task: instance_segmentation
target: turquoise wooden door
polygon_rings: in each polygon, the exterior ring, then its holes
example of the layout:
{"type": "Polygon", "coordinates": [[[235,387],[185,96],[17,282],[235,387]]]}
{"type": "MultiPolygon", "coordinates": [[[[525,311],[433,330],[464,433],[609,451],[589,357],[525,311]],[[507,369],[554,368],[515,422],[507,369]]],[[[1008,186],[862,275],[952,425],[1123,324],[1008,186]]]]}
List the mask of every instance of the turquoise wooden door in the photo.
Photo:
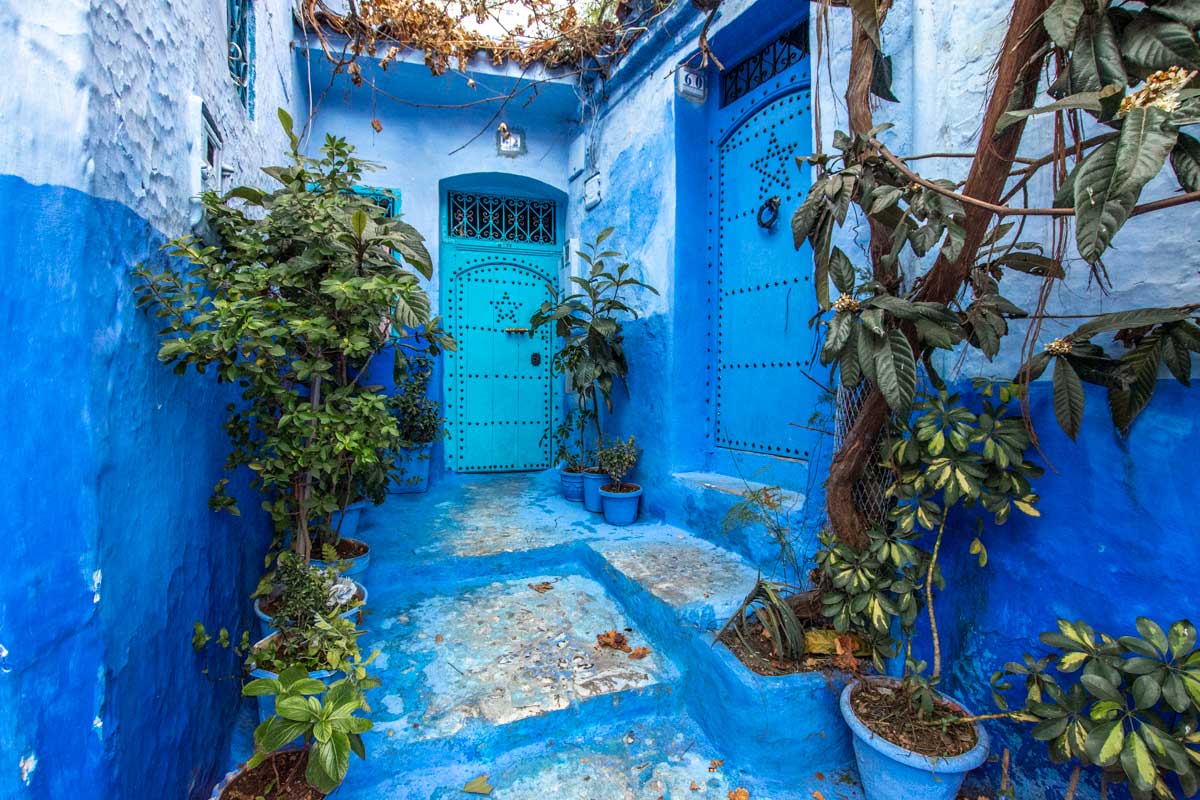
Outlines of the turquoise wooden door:
{"type": "Polygon", "coordinates": [[[812,446],[811,432],[792,423],[807,424],[818,405],[820,389],[804,373],[813,374],[814,333],[808,322],[816,312],[812,283],[812,261],[807,246],[799,254],[793,247],[789,221],[791,211],[803,200],[811,183],[806,169],[798,168],[795,157],[812,153],[812,128],[805,27],[801,27],[773,41],[722,75],[723,105],[715,115],[714,157],[717,275],[717,374],[715,436],[717,446],[796,459],[808,459],[812,446]]]}
{"type": "MultiPolygon", "coordinates": [[[[464,235],[492,230],[475,226],[454,226],[452,194],[450,235],[443,241],[442,262],[449,279],[444,305],[447,327],[458,342],[458,351],[447,355],[445,394],[448,433],[446,466],[459,472],[495,472],[546,469],[553,463],[549,433],[554,421],[555,395],[551,364],[555,343],[550,327],[529,334],[530,317],[552,295],[551,284],[556,279],[561,258],[556,242],[531,241],[526,220],[493,238],[464,235]]],[[[500,227],[505,211],[499,209],[486,217],[500,227]]]]}

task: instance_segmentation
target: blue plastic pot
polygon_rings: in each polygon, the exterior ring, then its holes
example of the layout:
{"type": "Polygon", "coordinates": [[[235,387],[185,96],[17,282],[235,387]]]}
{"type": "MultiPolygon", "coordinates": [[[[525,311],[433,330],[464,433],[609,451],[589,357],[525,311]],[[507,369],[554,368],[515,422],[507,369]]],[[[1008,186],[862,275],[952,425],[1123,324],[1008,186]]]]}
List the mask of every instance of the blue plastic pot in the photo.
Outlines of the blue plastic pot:
{"type": "Polygon", "coordinates": [[[583,489],[583,472],[569,472],[564,469],[559,470],[562,493],[565,499],[574,502],[580,502],[584,500],[583,489]]]}
{"type": "MultiPolygon", "coordinates": [[[[261,608],[262,598],[254,600],[254,612],[261,622],[264,634],[275,631],[277,629],[271,625],[271,620],[270,616],[264,613],[261,608]]],[[[347,611],[340,614],[339,616],[345,619],[351,619],[367,604],[368,594],[366,588],[356,580],[355,584],[361,592],[363,596],[361,604],[347,611]]]]}
{"type": "Polygon", "coordinates": [[[643,492],[639,485],[635,491],[623,492],[609,491],[603,488],[599,490],[602,500],[603,515],[607,523],[618,526],[625,526],[634,523],[638,516],[639,503],[643,492]]]}
{"type": "MultiPolygon", "coordinates": [[[[222,794],[225,790],[241,772],[241,768],[227,773],[224,777],[214,788],[209,800],[222,800],[222,794]]],[[[338,795],[338,788],[335,788],[333,792],[325,795],[326,800],[333,798],[338,795]]],[[[301,747],[288,746],[276,752],[298,749],[304,749],[301,747]]]]}
{"type": "MultiPolygon", "coordinates": [[[[367,545],[367,552],[361,556],[340,561],[326,561],[318,559],[311,559],[310,564],[315,567],[323,569],[330,568],[337,568],[339,564],[345,565],[341,572],[344,576],[360,578],[365,575],[370,563],[370,552],[369,545],[367,545]]],[[[366,543],[356,539],[349,540],[365,544],[366,543]]],[[[349,539],[342,535],[341,539],[349,539]]]]}
{"type": "Polygon", "coordinates": [[[583,472],[582,476],[583,500],[584,507],[591,512],[600,513],[602,509],[601,487],[611,482],[610,477],[605,473],[583,472]]]}
{"type": "Polygon", "coordinates": [[[399,484],[393,481],[389,484],[388,494],[422,493],[428,491],[432,444],[427,444],[416,448],[404,448],[400,450],[400,459],[404,473],[399,484]]]}
{"type": "Polygon", "coordinates": [[[363,500],[348,505],[344,510],[336,511],[331,516],[331,527],[338,532],[340,537],[353,537],[357,531],[362,511],[368,506],[367,501],[363,500]]]}
{"type": "MultiPolygon", "coordinates": [[[[865,800],[954,800],[968,772],[980,766],[987,757],[989,745],[987,734],[979,723],[974,725],[978,740],[976,746],[961,755],[943,758],[925,756],[903,748],[874,733],[856,717],[850,703],[851,693],[860,683],[856,681],[845,686],[840,697],[840,711],[851,731],[858,770],[865,800]]],[[[965,706],[952,698],[942,696],[965,711],[965,706]]]]}

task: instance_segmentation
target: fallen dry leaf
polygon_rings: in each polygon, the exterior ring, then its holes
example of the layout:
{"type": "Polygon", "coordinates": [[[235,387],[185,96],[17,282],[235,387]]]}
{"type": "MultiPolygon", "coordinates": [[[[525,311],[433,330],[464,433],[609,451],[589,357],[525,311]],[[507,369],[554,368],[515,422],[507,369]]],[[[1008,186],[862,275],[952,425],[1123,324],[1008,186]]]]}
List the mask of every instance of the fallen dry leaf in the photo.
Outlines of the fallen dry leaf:
{"type": "Polygon", "coordinates": [[[462,791],[466,793],[474,794],[487,795],[493,791],[493,787],[487,783],[487,775],[485,774],[477,777],[463,786],[462,791]]]}
{"type": "Polygon", "coordinates": [[[543,594],[553,589],[552,582],[544,581],[536,584],[528,584],[529,588],[540,594],[543,594]]]}
{"type": "Polygon", "coordinates": [[[435,643],[441,643],[445,640],[442,634],[437,634],[435,637],[435,643]]]}
{"type": "Polygon", "coordinates": [[[723,760],[715,759],[711,759],[708,769],[709,772],[717,772],[720,767],[723,766],[724,762],[723,760]]]}
{"type": "Polygon", "coordinates": [[[811,793],[814,800],[825,800],[825,796],[819,790],[815,790],[811,793]]]}
{"type": "Polygon", "coordinates": [[[744,788],[739,788],[729,792],[728,795],[729,800],[749,800],[750,796],[748,790],[744,788]]]}
{"type": "Polygon", "coordinates": [[[691,791],[696,792],[700,790],[700,787],[696,781],[692,781],[690,785],[691,791]]]}
{"type": "Polygon", "coordinates": [[[650,648],[644,647],[636,647],[629,654],[629,659],[639,660],[644,658],[652,652],[650,648]]]}
{"type": "Polygon", "coordinates": [[[631,653],[632,651],[624,635],[614,629],[601,634],[597,635],[597,648],[608,648],[618,650],[627,653],[631,653]]]}
{"type": "Polygon", "coordinates": [[[823,773],[819,771],[815,773],[815,778],[820,781],[824,781],[825,777],[823,773]]]}

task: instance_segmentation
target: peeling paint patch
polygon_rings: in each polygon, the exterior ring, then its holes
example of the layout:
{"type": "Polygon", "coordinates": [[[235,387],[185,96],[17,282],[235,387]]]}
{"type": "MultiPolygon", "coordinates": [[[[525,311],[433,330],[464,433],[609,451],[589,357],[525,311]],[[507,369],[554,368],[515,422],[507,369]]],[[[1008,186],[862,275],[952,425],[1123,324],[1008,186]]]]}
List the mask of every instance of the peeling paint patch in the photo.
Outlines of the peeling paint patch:
{"type": "Polygon", "coordinates": [[[36,754],[30,753],[29,755],[22,758],[19,763],[21,778],[26,787],[30,785],[32,775],[36,768],[38,763],[36,754]]]}
{"type": "Polygon", "coordinates": [[[102,570],[98,569],[92,572],[92,578],[93,600],[94,604],[99,604],[101,597],[100,590],[103,578],[102,570]]]}
{"type": "Polygon", "coordinates": [[[6,660],[9,653],[8,649],[0,642],[0,673],[6,674],[12,671],[11,667],[6,660]]]}

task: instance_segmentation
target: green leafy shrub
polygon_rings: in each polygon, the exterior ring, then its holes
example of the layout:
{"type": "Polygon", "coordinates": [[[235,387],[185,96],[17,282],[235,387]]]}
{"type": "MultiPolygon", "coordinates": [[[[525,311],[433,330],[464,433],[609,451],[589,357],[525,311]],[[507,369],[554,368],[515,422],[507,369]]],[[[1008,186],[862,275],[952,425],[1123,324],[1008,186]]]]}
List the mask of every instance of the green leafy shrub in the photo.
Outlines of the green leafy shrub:
{"type": "MultiPolygon", "coordinates": [[[[429,317],[429,301],[418,280],[432,276],[432,265],[419,232],[354,191],[368,167],[344,140],[327,135],[319,159],[302,156],[290,117],[281,110],[279,116],[291,143],[290,164],[263,168],[278,185],[272,192],[241,186],[222,196],[209,192],[201,196],[210,234],[206,241],[188,235],[169,242],[167,252],[192,266],[184,272],[135,268],[137,302],[165,321],[158,358],[180,375],[192,368],[239,387],[244,403],[230,408],[226,427],[232,446],[226,469],[250,468],[280,537],[291,529],[295,551],[306,559],[311,551],[310,520],[324,520],[319,543],[337,539],[327,520],[347,503],[346,487],[355,475],[374,468],[394,469],[391,453],[401,434],[379,388],[364,385],[361,374],[389,341],[390,331],[419,329],[442,346],[454,346],[429,317]]],[[[237,513],[237,505],[221,479],[209,504],[237,513]]]]}
{"type": "Polygon", "coordinates": [[[400,441],[407,447],[417,447],[430,444],[442,436],[444,419],[441,415],[441,405],[427,396],[433,371],[433,359],[425,354],[407,357],[397,370],[397,393],[389,399],[389,408],[398,421],[400,441]]]}
{"type": "Polygon", "coordinates": [[[587,276],[571,276],[571,282],[577,291],[544,304],[531,318],[531,334],[543,325],[554,324],[557,335],[566,341],[552,361],[553,370],[567,377],[567,386],[575,396],[577,407],[587,409],[596,428],[596,450],[603,446],[598,402],[602,398],[608,411],[612,411],[611,391],[618,382],[623,384],[628,374],[628,363],[624,352],[621,325],[621,317],[637,318],[637,312],[622,299],[629,290],[642,289],[658,294],[655,288],[629,275],[630,265],[616,249],[601,250],[601,245],[614,233],[611,227],[602,231],[577,254],[588,266],[587,276]]]}
{"type": "Polygon", "coordinates": [[[281,673],[278,679],[264,678],[251,681],[243,687],[243,694],[252,697],[274,696],[276,714],[259,724],[254,733],[255,753],[246,763],[246,769],[254,769],[270,755],[300,737],[311,747],[305,775],[306,781],[321,792],[330,793],[342,783],[348,770],[350,753],[366,758],[361,734],[372,728],[372,721],[357,714],[366,706],[362,692],[347,680],[341,680],[328,685],[323,681],[310,678],[302,667],[292,667],[281,673]]]}
{"type": "Polygon", "coordinates": [[[1175,798],[1175,780],[1187,798],[1200,792],[1200,732],[1196,731],[1200,712],[1200,659],[1196,628],[1187,620],[1176,621],[1166,632],[1152,620],[1141,616],[1135,624],[1139,635],[1115,637],[1095,631],[1084,622],[1059,619],[1057,632],[1042,633],[1040,639],[1055,651],[1041,658],[1026,654],[1022,662],[1013,662],[992,676],[993,696],[1000,709],[1010,710],[1005,693],[1014,688],[1014,679],[1024,682],[1023,706],[1013,715],[1034,724],[1031,736],[1047,745],[1050,758],[1057,763],[1073,763],[1102,769],[1108,778],[1127,783],[1134,798],[1175,798]]]}
{"type": "Polygon", "coordinates": [[[600,449],[598,453],[598,464],[601,470],[611,478],[616,491],[624,491],[628,487],[622,480],[636,464],[640,456],[640,452],[632,435],[625,440],[616,440],[611,444],[600,449]]]}

